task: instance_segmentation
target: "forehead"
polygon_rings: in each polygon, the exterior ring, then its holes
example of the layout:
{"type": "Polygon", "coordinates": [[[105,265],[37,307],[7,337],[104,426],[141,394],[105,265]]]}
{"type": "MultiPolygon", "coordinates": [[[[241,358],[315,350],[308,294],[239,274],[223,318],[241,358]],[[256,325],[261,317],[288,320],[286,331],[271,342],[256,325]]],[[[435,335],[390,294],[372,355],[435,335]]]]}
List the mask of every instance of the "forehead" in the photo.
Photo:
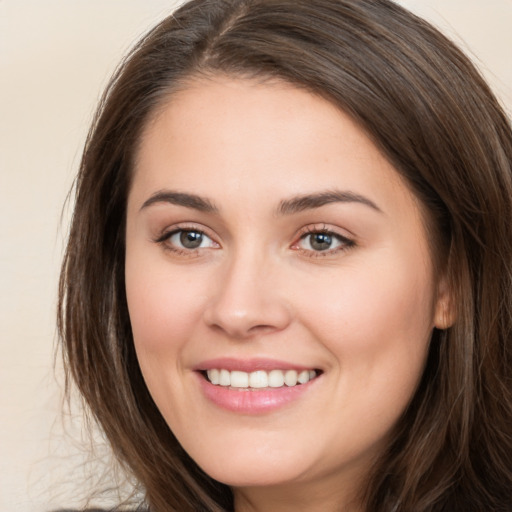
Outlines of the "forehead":
{"type": "Polygon", "coordinates": [[[371,177],[376,187],[393,184],[403,186],[400,176],[353,120],[329,101],[284,82],[271,82],[259,83],[247,80],[217,77],[209,79],[195,79],[169,96],[146,125],[142,135],[135,163],[135,181],[149,183],[165,177],[176,186],[184,186],[196,180],[196,186],[203,188],[210,184],[205,181],[213,173],[225,183],[237,181],[241,184],[261,178],[268,183],[278,182],[294,168],[293,179],[289,184],[292,193],[299,193],[302,186],[314,187],[324,182],[324,188],[339,183],[340,176],[356,185],[358,180],[371,177]]]}
{"type": "MultiPolygon", "coordinates": [[[[237,227],[271,228],[280,208],[302,196],[316,196],[334,191],[350,196],[358,196],[377,206],[395,234],[403,231],[410,240],[421,238],[426,259],[436,259],[435,244],[428,244],[426,233],[431,228],[422,205],[393,166],[352,118],[329,101],[286,83],[261,83],[223,78],[193,81],[186,87],[172,94],[146,126],[141,139],[128,200],[128,218],[137,214],[149,200],[159,194],[169,192],[198,197],[213,207],[210,211],[220,217],[224,226],[237,227]]],[[[370,209],[364,210],[357,201],[343,202],[344,215],[367,217],[370,209]]]]}

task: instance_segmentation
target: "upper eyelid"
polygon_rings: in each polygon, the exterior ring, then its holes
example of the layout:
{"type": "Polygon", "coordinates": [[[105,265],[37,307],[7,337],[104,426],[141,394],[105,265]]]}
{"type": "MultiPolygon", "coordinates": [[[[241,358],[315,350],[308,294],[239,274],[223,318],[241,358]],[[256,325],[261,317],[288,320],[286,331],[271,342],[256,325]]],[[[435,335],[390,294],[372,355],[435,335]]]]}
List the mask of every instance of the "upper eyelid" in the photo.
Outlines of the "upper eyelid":
{"type": "Polygon", "coordinates": [[[346,240],[355,241],[356,236],[346,229],[339,228],[323,223],[317,223],[309,225],[303,227],[296,232],[295,238],[299,239],[307,235],[317,233],[325,233],[334,235],[346,240]]]}
{"type": "Polygon", "coordinates": [[[174,234],[181,231],[185,231],[198,232],[203,234],[212,239],[219,238],[214,235],[210,229],[205,226],[199,225],[192,223],[188,223],[179,223],[168,226],[161,230],[160,230],[156,237],[164,239],[174,234]]]}

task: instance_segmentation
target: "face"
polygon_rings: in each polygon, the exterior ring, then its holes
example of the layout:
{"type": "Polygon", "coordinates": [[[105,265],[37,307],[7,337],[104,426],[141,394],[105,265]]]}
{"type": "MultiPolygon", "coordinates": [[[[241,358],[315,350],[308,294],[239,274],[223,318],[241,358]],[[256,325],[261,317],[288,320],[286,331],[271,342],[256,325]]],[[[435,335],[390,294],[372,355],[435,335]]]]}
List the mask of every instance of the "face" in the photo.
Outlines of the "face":
{"type": "Polygon", "coordinates": [[[126,292],[138,359],[150,393],[172,431],[189,454],[210,476],[234,487],[236,496],[263,489],[334,489],[354,487],[383,447],[392,428],[412,397],[422,373],[432,329],[441,321],[441,307],[431,261],[431,249],[417,201],[394,169],[349,117],[321,98],[283,83],[256,84],[249,81],[220,78],[191,82],[187,88],[174,94],[147,126],[143,135],[128,201],[126,241],[126,292]]]}

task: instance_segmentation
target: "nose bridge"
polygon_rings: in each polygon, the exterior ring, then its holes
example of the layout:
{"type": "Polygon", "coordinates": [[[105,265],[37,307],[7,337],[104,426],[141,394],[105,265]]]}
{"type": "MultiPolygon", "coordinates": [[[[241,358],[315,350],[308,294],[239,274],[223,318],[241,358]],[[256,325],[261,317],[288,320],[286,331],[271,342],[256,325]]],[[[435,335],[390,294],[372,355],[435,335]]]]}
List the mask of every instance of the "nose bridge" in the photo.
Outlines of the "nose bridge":
{"type": "Polygon", "coordinates": [[[288,305],[277,289],[277,284],[274,278],[279,271],[277,259],[273,257],[258,244],[246,244],[234,250],[230,256],[224,261],[217,280],[217,286],[205,313],[205,319],[208,325],[218,327],[232,338],[246,338],[258,333],[276,331],[285,328],[290,319],[290,313],[288,305]]]}

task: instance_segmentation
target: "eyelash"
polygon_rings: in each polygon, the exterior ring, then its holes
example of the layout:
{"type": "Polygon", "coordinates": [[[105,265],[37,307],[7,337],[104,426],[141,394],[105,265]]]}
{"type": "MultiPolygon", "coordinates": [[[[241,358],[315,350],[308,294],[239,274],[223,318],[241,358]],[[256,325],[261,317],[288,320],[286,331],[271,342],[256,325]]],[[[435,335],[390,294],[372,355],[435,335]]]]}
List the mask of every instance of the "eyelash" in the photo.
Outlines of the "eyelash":
{"type": "Polygon", "coordinates": [[[292,248],[299,251],[307,257],[318,258],[332,256],[340,252],[347,251],[356,246],[355,241],[332,230],[323,225],[322,227],[312,226],[307,227],[299,236],[299,240],[292,245],[292,248]],[[304,240],[313,235],[325,235],[339,242],[339,246],[333,249],[319,250],[318,251],[300,248],[299,243],[304,240]]]}
{"type": "Polygon", "coordinates": [[[214,241],[212,237],[203,230],[193,226],[185,226],[181,225],[167,231],[164,231],[159,237],[154,240],[155,243],[162,245],[164,249],[178,256],[193,257],[198,256],[201,249],[205,247],[200,247],[192,249],[178,247],[170,242],[170,239],[175,235],[182,233],[194,233],[211,240],[212,243],[218,246],[219,244],[214,241]]]}
{"type": "MultiPolygon", "coordinates": [[[[298,240],[291,245],[291,249],[298,251],[307,257],[314,258],[331,256],[340,252],[347,251],[356,246],[355,241],[332,230],[323,225],[322,227],[310,226],[303,230],[299,235],[298,240]],[[300,243],[313,235],[325,235],[338,242],[339,246],[333,249],[317,250],[300,248],[300,243]]],[[[179,256],[191,257],[198,256],[201,249],[209,248],[211,247],[200,247],[191,249],[175,246],[169,240],[174,236],[181,233],[194,233],[207,238],[218,247],[220,246],[214,239],[203,230],[193,226],[178,226],[169,231],[165,231],[153,241],[163,246],[166,251],[169,251],[179,256]]]]}

